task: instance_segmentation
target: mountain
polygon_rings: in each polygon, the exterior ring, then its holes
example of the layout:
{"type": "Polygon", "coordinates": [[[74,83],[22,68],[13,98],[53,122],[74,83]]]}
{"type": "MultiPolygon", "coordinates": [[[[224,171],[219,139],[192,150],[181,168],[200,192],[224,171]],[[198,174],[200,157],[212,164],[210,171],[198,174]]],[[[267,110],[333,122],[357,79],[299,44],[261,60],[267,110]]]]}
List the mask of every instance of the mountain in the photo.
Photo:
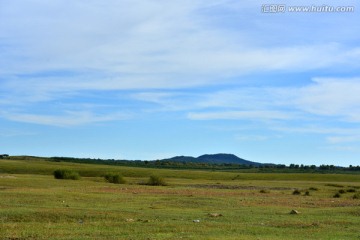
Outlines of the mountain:
{"type": "Polygon", "coordinates": [[[228,154],[220,153],[218,154],[208,154],[202,155],[196,158],[195,157],[187,156],[178,156],[171,158],[167,159],[163,159],[162,161],[181,162],[189,162],[200,163],[221,164],[234,164],[249,165],[258,166],[263,164],[255,162],[250,161],[240,158],[233,154],[228,154]]]}
{"type": "Polygon", "coordinates": [[[179,162],[199,162],[198,159],[190,156],[177,156],[167,159],[160,160],[163,161],[179,162]]]}

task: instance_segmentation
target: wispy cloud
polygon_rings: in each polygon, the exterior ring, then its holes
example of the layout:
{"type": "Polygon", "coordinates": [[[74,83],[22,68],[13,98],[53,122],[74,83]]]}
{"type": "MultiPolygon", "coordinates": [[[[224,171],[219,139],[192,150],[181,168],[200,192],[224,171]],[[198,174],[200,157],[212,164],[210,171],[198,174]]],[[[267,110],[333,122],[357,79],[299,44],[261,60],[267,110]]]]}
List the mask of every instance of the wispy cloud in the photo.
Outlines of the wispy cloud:
{"type": "Polygon", "coordinates": [[[225,111],[219,112],[204,112],[190,113],[188,114],[188,118],[194,120],[206,120],[229,119],[245,119],[254,121],[275,120],[279,119],[282,120],[286,120],[294,118],[292,114],[284,112],[276,111],[225,111]]]}
{"type": "MultiPolygon", "coordinates": [[[[359,123],[360,110],[360,99],[357,93],[360,92],[360,82],[358,78],[315,78],[312,82],[303,86],[293,87],[272,87],[246,88],[226,90],[203,94],[193,105],[203,107],[200,109],[195,109],[188,113],[187,117],[192,120],[239,120],[248,122],[259,123],[257,126],[265,131],[278,132],[286,134],[295,134],[321,136],[325,142],[333,145],[337,145],[343,143],[353,143],[360,142],[359,134],[360,130],[356,124],[359,123]]],[[[251,141],[252,137],[247,140],[251,141]]]]}
{"type": "MultiPolygon", "coordinates": [[[[216,25],[211,13],[228,13],[230,6],[238,11],[237,15],[231,14],[235,21],[247,13],[242,9],[248,9],[253,3],[236,4],[231,1],[218,1],[210,3],[205,0],[176,2],[140,1],[108,1],[102,4],[94,2],[90,4],[84,1],[79,1],[70,8],[64,6],[60,0],[49,3],[29,2],[19,4],[15,1],[4,4],[0,21],[1,36],[0,45],[4,49],[0,63],[0,73],[4,79],[12,78],[12,88],[40,89],[44,92],[65,91],[184,88],[223,83],[231,78],[253,73],[275,71],[307,71],[316,69],[350,67],[359,67],[360,49],[355,46],[347,46],[334,42],[307,44],[300,42],[294,42],[284,45],[267,46],[254,40],[261,35],[252,36],[244,25],[224,30],[223,25],[216,25]],[[19,77],[18,73],[39,74],[51,71],[58,71],[54,76],[38,77],[34,79],[27,77],[19,77]],[[77,72],[76,76],[59,76],[61,71],[77,72]]],[[[256,25],[257,33],[267,28],[256,25]]],[[[261,38],[271,38],[265,34],[261,38]]]]}
{"type": "MultiPolygon", "coordinates": [[[[360,150],[358,146],[352,146],[334,145],[328,145],[330,146],[323,147],[320,149],[327,151],[334,151],[344,153],[344,152],[351,153],[356,153],[360,152],[360,150]]],[[[343,164],[343,162],[338,162],[335,164],[341,164],[343,166],[347,166],[352,164],[343,164]]],[[[353,165],[358,165],[356,161],[353,165]]]]}
{"type": "Polygon", "coordinates": [[[0,115],[5,119],[14,121],[19,122],[32,123],[37,124],[54,126],[63,127],[81,125],[100,122],[115,121],[123,120],[125,119],[129,119],[129,115],[121,114],[97,115],[90,112],[86,112],[68,112],[64,114],[60,115],[46,115],[40,114],[20,113],[16,113],[0,112],[0,115]]]}
{"type": "Polygon", "coordinates": [[[358,142],[360,142],[360,135],[352,135],[348,136],[333,136],[327,137],[327,141],[330,143],[334,144],[341,143],[358,142]]]}
{"type": "Polygon", "coordinates": [[[342,117],[344,120],[357,122],[360,121],[360,95],[358,94],[360,91],[360,78],[314,78],[314,84],[298,89],[297,95],[294,102],[301,109],[308,112],[320,115],[342,117]]]}
{"type": "Polygon", "coordinates": [[[326,126],[321,121],[315,125],[314,121],[310,126],[309,123],[304,123],[304,125],[290,126],[273,126],[270,128],[271,130],[284,132],[291,133],[312,134],[336,135],[359,135],[360,133],[360,128],[356,127],[348,126],[341,127],[341,125],[335,127],[333,126],[326,126]]]}
{"type": "Polygon", "coordinates": [[[37,135],[37,133],[29,131],[22,131],[14,129],[0,129],[0,137],[13,138],[27,136],[32,136],[37,135]]]}
{"type": "Polygon", "coordinates": [[[271,138],[269,137],[271,136],[259,135],[245,135],[239,134],[235,136],[235,138],[237,141],[252,142],[265,141],[271,138]]]}
{"type": "Polygon", "coordinates": [[[204,119],[209,118],[230,119],[246,117],[276,119],[310,118],[312,116],[326,117],[331,116],[341,121],[358,122],[360,114],[360,95],[356,93],[360,92],[360,79],[356,78],[314,78],[313,82],[304,86],[296,87],[266,87],[234,89],[210,93],[208,93],[197,103],[204,108],[237,109],[236,111],[220,111],[191,113],[190,118],[204,119]]]}

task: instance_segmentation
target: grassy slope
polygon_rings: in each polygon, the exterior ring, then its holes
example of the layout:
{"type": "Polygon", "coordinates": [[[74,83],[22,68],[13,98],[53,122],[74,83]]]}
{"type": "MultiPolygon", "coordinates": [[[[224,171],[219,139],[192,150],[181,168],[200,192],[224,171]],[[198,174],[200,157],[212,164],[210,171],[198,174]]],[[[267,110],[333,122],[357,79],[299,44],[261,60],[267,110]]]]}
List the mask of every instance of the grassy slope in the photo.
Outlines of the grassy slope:
{"type": "Polygon", "coordinates": [[[360,193],[360,175],[294,174],[257,174],[199,171],[184,171],[149,169],[50,162],[35,160],[28,161],[0,160],[0,239],[358,239],[360,235],[358,227],[360,223],[360,199],[352,199],[353,193],[342,194],[340,199],[331,197],[340,189],[346,190],[352,188],[360,193]],[[83,177],[80,181],[62,180],[55,180],[50,173],[57,168],[65,168],[76,170],[89,177],[83,177]],[[137,184],[154,173],[166,177],[169,187],[151,187],[137,184]],[[117,185],[106,183],[100,176],[106,172],[119,172],[125,176],[129,184],[117,185]],[[302,190],[301,196],[291,195],[294,188],[302,190]],[[302,213],[298,215],[289,215],[290,209],[297,209],[302,213]],[[222,217],[209,217],[208,213],[222,213],[222,217]],[[310,196],[302,195],[308,188],[318,188],[310,191],[310,196]],[[269,193],[260,193],[260,189],[266,189],[269,193]],[[193,220],[201,220],[195,224],[193,220]]]}
{"type": "Polygon", "coordinates": [[[61,162],[50,162],[34,158],[30,158],[30,160],[0,160],[0,173],[27,174],[35,174],[52,175],[54,170],[61,168],[74,170],[79,172],[81,176],[90,177],[99,177],[108,172],[115,171],[126,177],[147,177],[154,174],[164,177],[171,178],[205,179],[222,180],[275,180],[304,181],[331,181],[360,182],[360,174],[340,174],[288,173],[249,173],[230,171],[232,172],[211,171],[189,170],[177,170],[161,169],[145,168],[131,167],[115,166],[101,165],[85,164],[61,162]]]}

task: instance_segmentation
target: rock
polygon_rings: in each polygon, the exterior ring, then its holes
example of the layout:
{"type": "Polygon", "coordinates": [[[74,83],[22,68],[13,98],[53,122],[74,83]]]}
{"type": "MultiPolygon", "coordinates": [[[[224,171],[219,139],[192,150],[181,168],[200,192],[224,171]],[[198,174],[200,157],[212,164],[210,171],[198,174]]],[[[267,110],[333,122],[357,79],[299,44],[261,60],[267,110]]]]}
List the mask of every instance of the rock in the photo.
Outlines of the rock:
{"type": "Polygon", "coordinates": [[[300,214],[300,212],[296,210],[291,210],[290,214],[300,214]]]}
{"type": "Polygon", "coordinates": [[[134,222],[134,219],[133,219],[129,218],[131,219],[126,219],[126,222],[134,222]]]}
{"type": "Polygon", "coordinates": [[[197,219],[198,220],[193,220],[194,223],[199,223],[201,221],[197,219]]]}

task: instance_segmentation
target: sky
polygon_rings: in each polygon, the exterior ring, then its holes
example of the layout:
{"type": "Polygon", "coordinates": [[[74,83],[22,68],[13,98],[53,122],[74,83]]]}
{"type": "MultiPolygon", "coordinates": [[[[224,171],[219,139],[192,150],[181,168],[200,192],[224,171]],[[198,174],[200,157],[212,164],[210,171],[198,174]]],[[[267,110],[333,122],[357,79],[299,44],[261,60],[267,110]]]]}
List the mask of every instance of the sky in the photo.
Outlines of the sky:
{"type": "Polygon", "coordinates": [[[231,153],[248,160],[263,163],[319,165],[332,164],[341,166],[360,165],[360,23],[360,2],[352,0],[281,1],[286,4],[284,12],[270,12],[266,10],[278,1],[232,0],[79,0],[75,1],[55,0],[0,0],[0,153],[15,155],[82,157],[91,158],[156,160],[180,155],[193,156],[217,153],[231,153]],[[351,6],[355,10],[350,12],[290,12],[291,6],[351,6]]]}

